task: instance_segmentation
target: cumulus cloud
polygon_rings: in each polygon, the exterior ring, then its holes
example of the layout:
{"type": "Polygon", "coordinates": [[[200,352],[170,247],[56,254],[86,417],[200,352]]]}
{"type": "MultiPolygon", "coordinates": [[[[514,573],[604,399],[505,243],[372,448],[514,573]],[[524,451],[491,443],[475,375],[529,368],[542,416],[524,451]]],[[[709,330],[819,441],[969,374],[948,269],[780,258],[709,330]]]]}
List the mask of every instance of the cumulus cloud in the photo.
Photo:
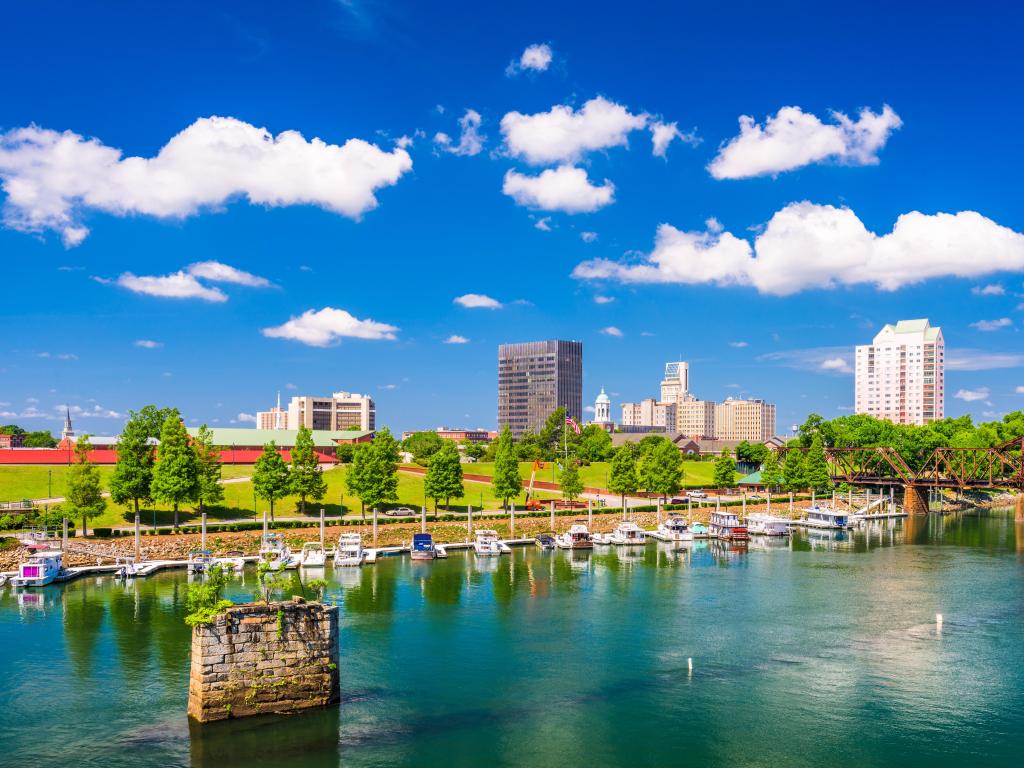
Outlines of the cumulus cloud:
{"type": "Polygon", "coordinates": [[[846,361],[850,351],[849,347],[833,346],[785,350],[772,352],[759,355],[756,359],[760,361],[775,362],[785,367],[822,374],[852,373],[852,369],[846,361]]]}
{"type": "Polygon", "coordinates": [[[615,301],[615,297],[608,296],[602,295],[595,295],[592,300],[597,304],[602,305],[611,303],[615,301]]]}
{"type": "Polygon", "coordinates": [[[57,415],[52,418],[62,418],[68,411],[73,416],[85,418],[106,418],[113,419],[122,418],[123,414],[116,411],[103,407],[98,404],[94,404],[91,408],[84,408],[78,405],[60,404],[53,407],[57,415]]]}
{"type": "Polygon", "coordinates": [[[239,413],[236,418],[236,421],[242,423],[256,423],[256,416],[253,414],[243,413],[239,413]]]}
{"type": "Polygon", "coordinates": [[[550,222],[551,222],[551,217],[540,217],[536,222],[534,226],[541,231],[550,232],[552,229],[550,222]]]}
{"type": "Polygon", "coordinates": [[[503,193],[513,198],[517,204],[546,211],[560,211],[571,214],[593,212],[613,202],[615,186],[607,178],[602,185],[592,185],[583,169],[567,165],[552,169],[546,169],[537,176],[524,175],[512,170],[508,171],[504,178],[503,193]]]}
{"type": "Polygon", "coordinates": [[[1005,288],[1000,284],[989,284],[982,286],[976,286],[971,289],[972,294],[980,296],[1000,296],[1005,295],[1005,288]]]}
{"type": "Polygon", "coordinates": [[[482,294],[469,293],[456,297],[453,301],[463,307],[474,309],[480,308],[485,309],[501,309],[503,306],[501,302],[489,296],[482,294]]]}
{"type": "Polygon", "coordinates": [[[975,277],[1000,271],[1024,270],[1024,236],[972,211],[929,215],[915,211],[899,216],[891,232],[880,236],[870,232],[850,209],[804,202],[792,203],[776,213],[751,243],[715,226],[702,231],[686,232],[664,223],[657,228],[654,250],[639,261],[588,260],[579,264],[572,273],[576,278],[612,280],[629,283],[655,283],[735,285],[752,286],[763,294],[786,295],[809,289],[830,289],[842,285],[873,284],[885,291],[937,277],[975,277]]]}
{"type": "Polygon", "coordinates": [[[458,121],[460,128],[460,134],[458,144],[454,143],[448,134],[441,132],[435,134],[434,141],[441,149],[455,155],[464,156],[473,156],[478,154],[482,151],[486,138],[479,130],[482,122],[481,114],[472,109],[467,109],[465,113],[458,121]]]}
{"type": "Polygon", "coordinates": [[[145,215],[160,218],[184,218],[243,197],[254,205],[277,206],[308,204],[355,219],[377,206],[376,190],[396,183],[413,166],[409,154],[399,146],[389,152],[358,138],[336,146],[317,138],[307,141],[298,131],[285,131],[275,136],[267,130],[230,117],[200,118],[175,136],[153,157],[122,157],[122,151],[70,131],[60,132],[33,126],[14,129],[0,135],[0,178],[6,197],[3,212],[5,226],[27,232],[57,231],[69,248],[80,243],[89,232],[82,222],[85,212],[93,209],[118,216],[145,215]]]}
{"type": "Polygon", "coordinates": [[[975,390],[961,389],[957,391],[954,397],[968,402],[972,402],[982,400],[987,400],[990,395],[990,391],[988,387],[982,387],[975,390]]]}
{"type": "Polygon", "coordinates": [[[1015,394],[1020,394],[1024,395],[1024,386],[1017,386],[1015,389],[1015,394]]]}
{"type": "Polygon", "coordinates": [[[203,284],[192,275],[182,271],[164,276],[137,276],[130,272],[124,273],[117,278],[116,284],[133,292],[156,297],[185,299],[194,298],[212,302],[224,302],[228,300],[227,295],[217,287],[210,287],[203,284]]]}
{"type": "Polygon", "coordinates": [[[823,360],[820,366],[822,370],[844,374],[850,374],[854,372],[852,367],[846,359],[842,357],[834,357],[823,360]]]}
{"type": "Polygon", "coordinates": [[[455,344],[459,345],[469,343],[469,339],[463,336],[457,334],[453,334],[446,338],[444,343],[449,344],[455,344]]]}
{"type": "Polygon", "coordinates": [[[546,112],[528,115],[513,111],[506,114],[500,122],[507,153],[535,165],[544,165],[577,162],[589,152],[619,146],[626,146],[628,134],[647,125],[647,114],[634,115],[625,107],[599,96],[586,102],[579,111],[567,105],[556,105],[546,112]]]}
{"type": "Polygon", "coordinates": [[[324,347],[341,338],[348,337],[369,340],[394,340],[397,327],[371,320],[358,319],[345,310],[328,307],[318,310],[309,309],[298,317],[293,317],[281,325],[262,329],[263,336],[293,340],[312,346],[324,347]]]}
{"type": "Polygon", "coordinates": [[[272,284],[267,279],[217,261],[204,261],[191,264],[187,268],[187,272],[193,276],[211,281],[236,284],[252,287],[266,287],[272,284]]]}
{"type": "Polygon", "coordinates": [[[1003,352],[995,353],[969,348],[953,348],[946,350],[946,369],[960,371],[976,371],[1009,368],[1024,366],[1024,354],[1007,353],[1003,352]]]}
{"type": "Polygon", "coordinates": [[[748,345],[748,341],[739,340],[737,341],[730,341],[728,346],[735,348],[746,348],[748,345]]]}
{"type": "Polygon", "coordinates": [[[878,162],[877,153],[886,143],[891,133],[902,125],[901,118],[886,104],[879,114],[866,108],[861,110],[858,119],[853,120],[841,112],[831,112],[832,123],[824,123],[817,116],[792,106],[782,107],[775,116],[769,116],[763,126],[747,115],[739,117],[740,134],[722,146],[707,169],[715,179],[738,179],[779,173],[828,160],[850,165],[872,165],[878,162]]]}
{"type": "Polygon", "coordinates": [[[999,319],[989,320],[980,320],[969,324],[973,328],[979,331],[986,332],[993,332],[1005,328],[1013,326],[1013,321],[1009,318],[1004,317],[999,319]]]}
{"type": "Polygon", "coordinates": [[[543,72],[549,68],[553,58],[552,48],[547,44],[533,44],[526,47],[518,60],[510,62],[505,71],[507,76],[512,77],[523,71],[543,72]]]}
{"type": "Polygon", "coordinates": [[[586,243],[590,243],[595,242],[598,238],[598,233],[590,231],[585,231],[580,234],[581,240],[586,243]]]}
{"type": "Polygon", "coordinates": [[[153,340],[145,339],[141,339],[134,342],[134,346],[141,348],[148,349],[155,349],[161,347],[163,343],[153,340]]]}
{"type": "Polygon", "coordinates": [[[625,334],[618,328],[614,326],[609,326],[601,329],[600,333],[606,335],[617,337],[621,337],[625,334]]]}
{"type": "Polygon", "coordinates": [[[652,154],[657,157],[666,158],[668,148],[672,141],[678,139],[693,146],[699,143],[695,133],[685,133],[680,131],[676,122],[667,123],[659,121],[655,121],[650,124],[650,130],[652,137],[652,154]]]}

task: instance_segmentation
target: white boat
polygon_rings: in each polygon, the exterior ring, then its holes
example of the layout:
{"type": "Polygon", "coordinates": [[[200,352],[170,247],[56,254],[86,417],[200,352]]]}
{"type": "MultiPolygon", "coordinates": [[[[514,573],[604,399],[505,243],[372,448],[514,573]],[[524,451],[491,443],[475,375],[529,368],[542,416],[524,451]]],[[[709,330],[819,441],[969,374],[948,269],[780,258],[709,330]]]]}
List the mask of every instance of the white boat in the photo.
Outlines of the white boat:
{"type": "Polygon", "coordinates": [[[804,517],[795,523],[808,527],[825,529],[842,530],[851,527],[848,513],[838,511],[830,507],[816,506],[806,509],[804,517]]]}
{"type": "Polygon", "coordinates": [[[674,542],[684,542],[693,540],[693,534],[686,520],[676,516],[671,516],[661,523],[660,523],[655,531],[649,534],[653,537],[663,541],[674,542]]]}
{"type": "Polygon", "coordinates": [[[10,579],[12,586],[21,587],[38,587],[47,585],[65,576],[66,572],[62,561],[62,553],[58,550],[37,550],[29,556],[28,560],[20,565],[18,575],[10,579]]]}
{"type": "Polygon", "coordinates": [[[278,533],[267,533],[262,538],[259,554],[260,560],[268,563],[272,569],[276,569],[282,566],[287,569],[297,567],[298,561],[285,542],[282,535],[278,533]]]}
{"type": "Polygon", "coordinates": [[[600,545],[604,546],[611,545],[611,533],[599,532],[595,532],[590,535],[593,545],[600,545]]]}
{"type": "Polygon", "coordinates": [[[217,564],[226,569],[238,573],[243,572],[245,565],[245,560],[242,551],[230,551],[215,560],[217,564]]]}
{"type": "Polygon", "coordinates": [[[709,531],[710,537],[728,540],[748,540],[748,535],[747,527],[739,521],[738,515],[734,512],[723,510],[713,511],[710,517],[709,531]]]}
{"type": "Polygon", "coordinates": [[[361,540],[361,535],[356,533],[343,533],[339,538],[334,557],[334,563],[335,567],[360,566],[363,562],[366,556],[361,540]]]}
{"type": "Polygon", "coordinates": [[[489,529],[480,529],[476,531],[475,541],[473,547],[477,556],[498,556],[502,553],[497,531],[489,529]]]}
{"type": "Polygon", "coordinates": [[[206,573],[215,562],[212,553],[208,550],[194,550],[188,554],[188,560],[187,569],[189,573],[206,573]]]}
{"type": "Polygon", "coordinates": [[[318,542],[305,542],[299,556],[299,567],[306,568],[323,568],[326,563],[326,559],[327,555],[322,545],[318,542]]]}
{"type": "Polygon", "coordinates": [[[121,580],[126,580],[135,577],[138,572],[138,568],[135,563],[134,557],[118,557],[115,562],[116,569],[115,576],[121,580]]]}
{"type": "Polygon", "coordinates": [[[615,529],[612,533],[609,538],[610,543],[621,546],[646,545],[646,534],[634,521],[622,521],[615,529]]]}
{"type": "Polygon", "coordinates": [[[555,537],[556,546],[562,549],[592,549],[594,544],[590,533],[586,525],[583,521],[579,520],[574,522],[566,533],[560,534],[555,537]]]}
{"type": "Polygon", "coordinates": [[[785,536],[790,534],[790,519],[774,516],[767,513],[755,512],[747,515],[746,521],[749,534],[769,536],[785,536]]]}

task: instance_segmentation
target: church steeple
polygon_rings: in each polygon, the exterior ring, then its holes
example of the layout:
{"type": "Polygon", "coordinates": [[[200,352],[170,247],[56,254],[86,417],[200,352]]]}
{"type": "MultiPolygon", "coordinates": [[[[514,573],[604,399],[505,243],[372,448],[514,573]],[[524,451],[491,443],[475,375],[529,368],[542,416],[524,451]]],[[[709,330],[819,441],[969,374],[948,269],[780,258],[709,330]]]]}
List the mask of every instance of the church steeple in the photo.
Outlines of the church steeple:
{"type": "Polygon", "coordinates": [[[61,437],[62,441],[66,439],[74,440],[75,433],[74,433],[71,420],[69,407],[66,407],[66,416],[61,437]]]}

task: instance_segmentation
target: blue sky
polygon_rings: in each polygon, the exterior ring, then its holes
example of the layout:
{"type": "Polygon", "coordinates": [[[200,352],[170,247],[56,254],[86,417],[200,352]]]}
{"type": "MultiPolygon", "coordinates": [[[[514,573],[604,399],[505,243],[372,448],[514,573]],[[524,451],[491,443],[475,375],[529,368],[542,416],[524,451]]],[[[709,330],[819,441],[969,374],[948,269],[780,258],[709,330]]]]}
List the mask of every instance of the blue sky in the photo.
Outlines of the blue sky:
{"type": "Polygon", "coordinates": [[[179,406],[189,422],[227,426],[296,392],[367,391],[377,399],[379,422],[397,429],[495,425],[497,344],[565,337],[584,341],[585,403],[605,386],[616,403],[656,395],[664,361],[690,360],[692,389],[703,398],[752,395],[778,403],[780,431],[812,411],[836,417],[853,403],[852,348],[898,318],[926,317],[943,328],[948,349],[947,414],[989,418],[1024,406],[1024,211],[1021,207],[1021,11],[1008,3],[921,11],[872,2],[830,11],[817,3],[738,3],[722,9],[635,2],[623,8],[523,3],[500,7],[315,0],[304,3],[31,3],[7,9],[0,66],[7,75],[0,105],[0,256],[7,276],[0,359],[0,421],[59,431],[57,407],[71,405],[80,429],[111,434],[126,411],[151,402],[179,406]]]}

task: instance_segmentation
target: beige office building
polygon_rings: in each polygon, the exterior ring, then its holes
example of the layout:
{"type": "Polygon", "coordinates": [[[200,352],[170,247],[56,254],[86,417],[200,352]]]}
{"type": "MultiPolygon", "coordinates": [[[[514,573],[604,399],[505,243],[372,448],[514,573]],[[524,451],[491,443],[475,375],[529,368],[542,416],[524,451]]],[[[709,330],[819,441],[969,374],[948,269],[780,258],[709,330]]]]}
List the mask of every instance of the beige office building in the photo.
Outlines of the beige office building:
{"type": "Polygon", "coordinates": [[[298,396],[292,397],[288,407],[286,424],[288,429],[297,429],[302,425],[314,430],[350,430],[375,431],[375,403],[369,396],[341,391],[333,393],[330,397],[298,396]]]}
{"type": "Polygon", "coordinates": [[[716,404],[714,408],[715,419],[714,438],[721,440],[746,440],[752,442],[764,442],[775,435],[776,425],[776,406],[759,399],[739,399],[727,398],[724,402],[716,404]]]}
{"type": "Polygon", "coordinates": [[[626,427],[660,427],[668,431],[673,429],[676,421],[676,403],[656,402],[652,397],[636,403],[623,403],[621,426],[626,427]]]}
{"type": "Polygon", "coordinates": [[[279,406],[275,406],[268,411],[260,411],[256,413],[256,429],[267,430],[288,430],[288,410],[282,410],[279,406]]]}
{"type": "Polygon", "coordinates": [[[715,434],[716,425],[715,421],[716,409],[716,402],[701,400],[687,393],[682,399],[676,402],[676,419],[675,430],[689,437],[702,438],[712,438],[715,434]]]}

